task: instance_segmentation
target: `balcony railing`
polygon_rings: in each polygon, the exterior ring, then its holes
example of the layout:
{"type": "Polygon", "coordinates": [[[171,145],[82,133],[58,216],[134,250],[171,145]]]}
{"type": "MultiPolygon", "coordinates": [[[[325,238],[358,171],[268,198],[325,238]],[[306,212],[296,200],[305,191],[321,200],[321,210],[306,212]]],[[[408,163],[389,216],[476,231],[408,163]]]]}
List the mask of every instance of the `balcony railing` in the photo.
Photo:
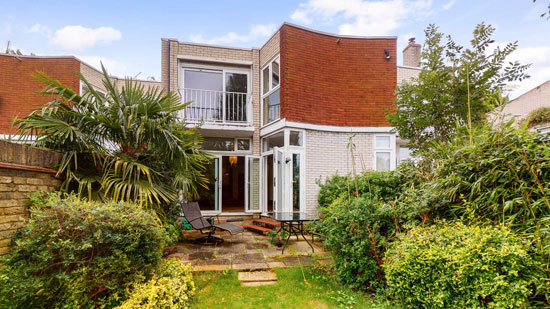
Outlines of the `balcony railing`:
{"type": "Polygon", "coordinates": [[[185,119],[191,122],[220,123],[245,124],[249,124],[249,109],[251,106],[251,95],[246,93],[234,92],[228,92],[211,90],[182,88],[179,92],[183,102],[193,101],[185,108],[184,115],[185,119]]]}

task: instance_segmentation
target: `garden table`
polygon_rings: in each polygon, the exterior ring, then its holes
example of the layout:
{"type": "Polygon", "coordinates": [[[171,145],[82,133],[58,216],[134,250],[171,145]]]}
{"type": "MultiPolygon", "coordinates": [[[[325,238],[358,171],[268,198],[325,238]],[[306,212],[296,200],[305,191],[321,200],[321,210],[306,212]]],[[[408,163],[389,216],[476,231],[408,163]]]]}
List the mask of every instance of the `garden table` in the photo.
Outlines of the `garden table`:
{"type": "Polygon", "coordinates": [[[280,228],[277,232],[275,236],[282,232],[288,233],[288,236],[282,249],[282,255],[286,247],[291,236],[294,234],[298,241],[298,232],[311,248],[314,253],[314,248],[310,242],[306,238],[303,233],[304,229],[304,222],[306,222],[318,220],[317,216],[303,212],[274,212],[272,213],[268,213],[268,217],[269,216],[281,224],[280,228]]]}

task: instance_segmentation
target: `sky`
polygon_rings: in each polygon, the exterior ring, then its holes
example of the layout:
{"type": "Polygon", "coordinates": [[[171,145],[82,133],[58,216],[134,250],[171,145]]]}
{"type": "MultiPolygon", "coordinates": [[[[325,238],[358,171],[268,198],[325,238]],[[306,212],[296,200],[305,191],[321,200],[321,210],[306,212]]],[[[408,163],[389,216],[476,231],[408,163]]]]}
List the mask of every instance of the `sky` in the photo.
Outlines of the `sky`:
{"type": "MultiPolygon", "coordinates": [[[[519,47],[509,60],[517,60],[524,64],[532,63],[529,73],[531,78],[521,83],[517,82],[510,86],[510,96],[515,97],[550,79],[550,20],[539,16],[546,10],[549,0],[537,0],[537,4],[530,0],[302,0],[254,1],[228,0],[132,1],[52,1],[0,0],[0,51],[4,51],[8,40],[12,49],[20,49],[24,54],[49,55],[73,55],[98,68],[101,61],[112,75],[160,79],[161,61],[161,38],[175,38],[181,41],[207,43],[240,47],[261,47],[284,21],[318,30],[339,34],[371,36],[389,35],[398,37],[398,51],[402,50],[411,36],[422,44],[424,40],[424,29],[430,24],[436,24],[443,33],[450,34],[457,43],[468,46],[475,26],[482,21],[496,27],[494,38],[496,44],[518,41],[519,47]]],[[[401,63],[400,51],[397,63],[401,63]]]]}

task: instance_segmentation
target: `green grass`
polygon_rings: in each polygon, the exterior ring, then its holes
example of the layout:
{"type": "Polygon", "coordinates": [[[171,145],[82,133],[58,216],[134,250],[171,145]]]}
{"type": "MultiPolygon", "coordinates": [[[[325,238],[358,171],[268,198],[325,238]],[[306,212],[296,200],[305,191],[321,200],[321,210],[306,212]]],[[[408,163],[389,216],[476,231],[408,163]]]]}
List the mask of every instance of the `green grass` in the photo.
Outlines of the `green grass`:
{"type": "Polygon", "coordinates": [[[197,285],[197,294],[194,299],[191,308],[248,308],[252,307],[265,308],[383,308],[383,306],[377,305],[367,296],[350,290],[340,285],[332,279],[309,267],[303,269],[303,275],[300,267],[292,268],[276,269],[278,280],[277,284],[254,287],[243,287],[237,277],[237,272],[229,271],[222,273],[203,273],[195,274],[194,278],[197,285]]]}

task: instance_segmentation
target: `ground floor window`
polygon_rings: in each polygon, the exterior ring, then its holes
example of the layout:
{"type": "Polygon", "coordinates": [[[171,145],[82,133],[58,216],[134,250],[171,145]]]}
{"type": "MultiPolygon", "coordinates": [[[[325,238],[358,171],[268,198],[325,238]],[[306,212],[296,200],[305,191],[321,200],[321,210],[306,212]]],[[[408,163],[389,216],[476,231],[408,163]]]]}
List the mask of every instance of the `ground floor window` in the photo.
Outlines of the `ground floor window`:
{"type": "Polygon", "coordinates": [[[373,146],[374,150],[373,151],[374,155],[373,160],[373,169],[377,171],[389,171],[395,169],[396,164],[395,151],[395,136],[391,135],[375,135],[374,137],[373,146]]]}
{"type": "Polygon", "coordinates": [[[243,138],[221,137],[203,137],[202,150],[213,151],[221,151],[225,152],[242,151],[251,151],[251,138],[243,138]]]}

